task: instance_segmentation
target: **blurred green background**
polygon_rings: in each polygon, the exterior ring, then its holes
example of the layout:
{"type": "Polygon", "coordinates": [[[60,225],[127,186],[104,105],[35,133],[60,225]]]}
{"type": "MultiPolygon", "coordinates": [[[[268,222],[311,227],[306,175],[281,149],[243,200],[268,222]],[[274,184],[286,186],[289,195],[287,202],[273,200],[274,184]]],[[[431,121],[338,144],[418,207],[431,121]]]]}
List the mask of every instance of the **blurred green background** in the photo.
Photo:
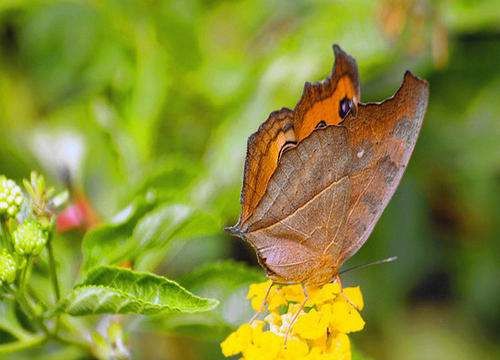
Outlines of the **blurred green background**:
{"type": "MultiPolygon", "coordinates": [[[[366,298],[366,330],[351,337],[356,347],[373,359],[492,359],[500,357],[500,87],[500,3],[496,1],[353,0],[349,1],[176,1],[90,0],[86,1],[0,0],[0,172],[18,180],[37,168],[61,188],[69,174],[75,187],[82,191],[105,221],[139,195],[154,190],[162,203],[184,203],[206,212],[220,221],[216,231],[161,248],[158,271],[205,295],[221,295],[216,289],[226,286],[226,294],[215,321],[208,315],[197,316],[198,327],[182,327],[183,319],[130,322],[130,339],[136,357],[162,359],[220,359],[218,342],[234,326],[245,319],[249,310],[243,299],[246,283],[233,271],[230,285],[209,278],[216,271],[203,265],[214,260],[234,259],[256,265],[254,254],[244,243],[223,233],[222,228],[235,222],[239,212],[239,197],[246,140],[270,112],[283,106],[293,107],[300,96],[304,82],[324,79],[333,65],[332,43],[337,43],[357,59],[360,70],[363,101],[379,101],[393,94],[407,68],[430,82],[431,94],[426,119],[410,165],[398,190],[366,245],[348,263],[352,265],[393,255],[400,257],[395,263],[348,274],[344,281],[360,285],[366,298]],[[195,286],[197,276],[205,281],[205,288],[195,286]]],[[[62,247],[79,249],[78,237],[61,239],[62,247]]],[[[255,281],[261,272],[256,268],[255,281]]]]}

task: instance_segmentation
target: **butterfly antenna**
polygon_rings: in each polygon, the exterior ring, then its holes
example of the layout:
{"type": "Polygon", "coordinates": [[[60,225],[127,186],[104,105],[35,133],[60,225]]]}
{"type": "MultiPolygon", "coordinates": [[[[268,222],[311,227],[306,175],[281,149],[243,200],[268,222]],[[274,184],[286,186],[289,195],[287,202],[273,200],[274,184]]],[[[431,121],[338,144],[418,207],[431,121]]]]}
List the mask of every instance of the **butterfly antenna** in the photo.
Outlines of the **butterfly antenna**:
{"type": "Polygon", "coordinates": [[[387,263],[393,262],[393,261],[397,260],[397,256],[393,256],[384,259],[371,262],[354,266],[346,269],[339,272],[339,275],[342,274],[349,272],[353,270],[365,268],[373,265],[377,265],[387,263]]]}

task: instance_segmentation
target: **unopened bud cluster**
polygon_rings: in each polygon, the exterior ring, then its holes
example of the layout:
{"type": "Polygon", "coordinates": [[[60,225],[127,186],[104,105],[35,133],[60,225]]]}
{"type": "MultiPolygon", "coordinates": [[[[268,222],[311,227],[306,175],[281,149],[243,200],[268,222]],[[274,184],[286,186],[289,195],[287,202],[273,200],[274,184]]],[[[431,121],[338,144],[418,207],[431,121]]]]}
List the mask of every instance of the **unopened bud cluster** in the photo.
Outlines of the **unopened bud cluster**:
{"type": "Polygon", "coordinates": [[[12,180],[8,179],[4,176],[0,176],[0,215],[6,215],[10,217],[15,217],[18,213],[20,209],[23,202],[23,195],[20,187],[12,180]]]}
{"type": "Polygon", "coordinates": [[[4,249],[0,251],[0,286],[4,283],[10,284],[14,281],[16,277],[17,265],[15,260],[11,254],[6,250],[4,249]]]}
{"type": "Polygon", "coordinates": [[[45,245],[47,241],[47,235],[40,224],[38,222],[31,220],[27,220],[16,229],[13,233],[13,244],[16,252],[21,255],[38,255],[41,251],[45,245]]]}

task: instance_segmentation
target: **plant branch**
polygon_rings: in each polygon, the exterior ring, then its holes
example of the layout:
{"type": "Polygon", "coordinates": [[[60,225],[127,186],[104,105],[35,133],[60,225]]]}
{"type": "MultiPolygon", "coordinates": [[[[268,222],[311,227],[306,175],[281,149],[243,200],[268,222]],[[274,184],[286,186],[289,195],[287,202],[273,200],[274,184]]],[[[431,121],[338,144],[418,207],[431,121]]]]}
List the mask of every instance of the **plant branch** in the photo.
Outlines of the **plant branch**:
{"type": "Polygon", "coordinates": [[[27,349],[41,344],[47,340],[47,337],[44,333],[39,335],[31,336],[32,337],[18,341],[2,344],[0,344],[0,354],[6,354],[15,352],[27,349]]]}
{"type": "Polygon", "coordinates": [[[47,243],[47,247],[49,260],[50,275],[56,300],[57,303],[60,299],[60,289],[59,282],[57,274],[55,259],[54,254],[53,247],[52,243],[54,230],[54,226],[52,224],[47,243]]]}
{"type": "Polygon", "coordinates": [[[12,241],[8,225],[8,221],[4,216],[0,216],[0,239],[2,243],[3,246],[10,251],[14,250],[13,249],[12,241]]]}
{"type": "Polygon", "coordinates": [[[39,326],[46,334],[50,334],[49,330],[43,321],[37,314],[28,300],[26,299],[24,291],[19,291],[16,297],[16,301],[17,301],[21,308],[28,318],[39,326]]]}

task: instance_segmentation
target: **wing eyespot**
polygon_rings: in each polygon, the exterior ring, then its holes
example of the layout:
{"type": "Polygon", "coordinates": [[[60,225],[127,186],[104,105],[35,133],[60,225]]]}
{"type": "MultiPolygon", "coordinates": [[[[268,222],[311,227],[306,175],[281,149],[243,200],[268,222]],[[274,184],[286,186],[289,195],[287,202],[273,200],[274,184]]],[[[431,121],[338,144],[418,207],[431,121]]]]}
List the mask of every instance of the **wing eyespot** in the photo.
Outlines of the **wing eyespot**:
{"type": "Polygon", "coordinates": [[[350,113],[354,105],[353,100],[346,97],[345,97],[340,101],[339,106],[339,110],[338,108],[340,118],[343,119],[350,113]]]}

